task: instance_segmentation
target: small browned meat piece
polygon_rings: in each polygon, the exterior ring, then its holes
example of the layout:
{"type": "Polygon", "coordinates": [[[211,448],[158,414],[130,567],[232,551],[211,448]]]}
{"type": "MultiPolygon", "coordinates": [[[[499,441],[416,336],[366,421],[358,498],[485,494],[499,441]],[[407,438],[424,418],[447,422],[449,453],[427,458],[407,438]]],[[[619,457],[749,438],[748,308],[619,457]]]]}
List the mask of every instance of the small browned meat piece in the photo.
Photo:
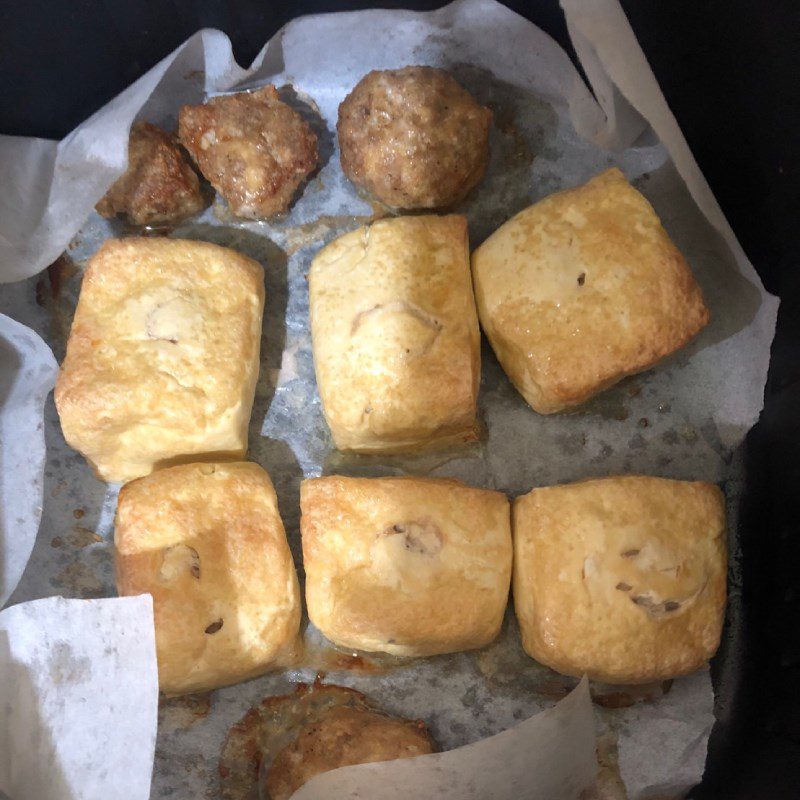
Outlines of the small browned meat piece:
{"type": "Polygon", "coordinates": [[[202,173],[225,199],[235,215],[252,219],[266,218],[287,209],[296,190],[318,164],[317,138],[306,121],[290,107],[281,101],[274,86],[268,85],[258,90],[213,98],[203,105],[182,107],[179,116],[179,138],[192,156],[202,173]]]}
{"type": "Polygon", "coordinates": [[[351,181],[385,204],[399,208],[433,208],[451,205],[464,197],[482,179],[489,157],[488,133],[492,115],[490,110],[482,106],[444,70],[428,67],[409,66],[398,70],[372,71],[362,79],[340,105],[337,126],[343,171],[351,181]]]}
{"type": "Polygon", "coordinates": [[[324,716],[301,729],[296,739],[281,750],[276,756],[267,774],[265,786],[270,800],[288,800],[297,789],[317,774],[345,766],[413,757],[434,752],[435,748],[424,723],[389,717],[378,712],[359,708],[340,706],[332,709],[324,716]]]}
{"type": "Polygon", "coordinates": [[[174,137],[165,131],[149,123],[136,123],[130,131],[127,170],[111,187],[95,208],[103,217],[112,217],[118,214],[125,214],[131,224],[138,225],[177,221],[197,213],[204,207],[198,178],[174,137]]]}

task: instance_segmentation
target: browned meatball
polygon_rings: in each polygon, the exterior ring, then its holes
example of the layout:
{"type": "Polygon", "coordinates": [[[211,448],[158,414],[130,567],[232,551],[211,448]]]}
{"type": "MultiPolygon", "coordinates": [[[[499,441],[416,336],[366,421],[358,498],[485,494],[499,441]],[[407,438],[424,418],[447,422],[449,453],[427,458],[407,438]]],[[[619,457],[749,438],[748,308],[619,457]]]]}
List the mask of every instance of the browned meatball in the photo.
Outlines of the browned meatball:
{"type": "Polygon", "coordinates": [[[372,71],[362,79],[340,105],[337,126],[343,170],[350,180],[387,205],[399,208],[433,208],[451,205],[465,196],[481,179],[489,158],[488,132],[491,120],[491,111],[481,105],[444,70],[428,67],[410,66],[398,70],[372,71]]]}
{"type": "Polygon", "coordinates": [[[281,101],[274,86],[268,85],[258,90],[213,98],[203,105],[182,107],[179,116],[179,138],[192,156],[202,173],[225,199],[235,215],[252,219],[266,218],[287,209],[296,190],[317,165],[317,138],[306,121],[290,107],[281,101]]]}
{"type": "Polygon", "coordinates": [[[103,217],[112,217],[118,214],[125,214],[131,224],[140,225],[178,221],[198,212],[204,207],[198,178],[174,137],[160,128],[148,123],[137,123],[131,129],[129,141],[127,170],[111,187],[95,208],[103,217]]]}
{"type": "Polygon", "coordinates": [[[296,739],[281,750],[276,756],[267,774],[265,786],[270,800],[288,800],[297,789],[317,774],[344,766],[406,758],[434,752],[434,746],[424,723],[389,717],[377,712],[360,708],[341,706],[332,709],[322,717],[301,729],[296,739]]]}

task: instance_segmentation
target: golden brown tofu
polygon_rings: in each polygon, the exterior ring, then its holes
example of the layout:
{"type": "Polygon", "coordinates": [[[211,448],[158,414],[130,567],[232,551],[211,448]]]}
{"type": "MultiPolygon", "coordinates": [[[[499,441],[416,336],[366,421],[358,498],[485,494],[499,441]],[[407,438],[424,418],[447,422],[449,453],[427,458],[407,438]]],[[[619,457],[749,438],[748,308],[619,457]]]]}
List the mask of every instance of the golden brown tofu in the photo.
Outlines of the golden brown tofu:
{"type": "Polygon", "coordinates": [[[514,555],[513,597],[524,650],[536,660],[560,672],[615,684],[648,683],[690,673],[703,665],[717,650],[723,623],[726,593],[726,561],[724,497],[714,484],[628,475],[535,489],[513,502],[514,555]]]}
{"type": "Polygon", "coordinates": [[[232,250],[209,243],[156,237],[128,237],[106,241],[90,260],[84,276],[64,360],[55,389],[55,400],[66,441],[85,456],[101,479],[122,482],[151,473],[157,466],[213,455],[243,457],[247,446],[247,431],[257,381],[264,300],[263,269],[260,264],[232,250]]]}
{"type": "Polygon", "coordinates": [[[302,547],[306,574],[306,600],[310,619],[325,636],[340,647],[417,657],[481,648],[497,637],[507,605],[512,565],[512,547],[508,498],[500,492],[469,487],[455,480],[410,477],[360,478],[329,476],[302,481],[300,494],[302,547]]]}
{"type": "Polygon", "coordinates": [[[309,273],[310,310],[315,370],[323,409],[338,449],[368,452],[403,452],[470,441],[477,438],[476,408],[480,373],[480,336],[470,277],[466,219],[460,216],[420,215],[382,220],[339,237],[316,255],[309,273]]]}
{"type": "Polygon", "coordinates": [[[581,403],[629,375],[644,371],[684,345],[708,323],[709,312],[689,266],[662,226],[652,206],[615,167],[600,174],[583,185],[548,196],[510,219],[472,253],[473,280],[480,322],[505,372],[533,409],[546,415],[581,403]]]}
{"type": "Polygon", "coordinates": [[[299,629],[301,608],[297,577],[270,477],[259,465],[246,462],[188,464],[165,469],[125,485],[120,492],[115,527],[115,564],[119,595],[152,594],[160,689],[175,694],[207,690],[248,679],[292,657],[299,629]]]}

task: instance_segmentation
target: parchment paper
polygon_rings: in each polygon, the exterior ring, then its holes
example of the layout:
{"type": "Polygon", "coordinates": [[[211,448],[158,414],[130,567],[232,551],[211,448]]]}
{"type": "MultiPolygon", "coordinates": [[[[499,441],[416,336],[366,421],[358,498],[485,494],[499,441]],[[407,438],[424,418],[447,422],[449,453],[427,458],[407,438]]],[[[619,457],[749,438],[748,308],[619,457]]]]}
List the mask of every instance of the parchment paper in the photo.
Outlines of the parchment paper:
{"type": "Polygon", "coordinates": [[[42,416],[45,399],[55,380],[57,365],[51,351],[38,335],[23,325],[0,314],[0,609],[16,587],[30,556],[41,517],[45,450],[42,416]]]}
{"type": "MultiPolygon", "coordinates": [[[[532,487],[595,475],[634,472],[720,482],[735,509],[738,483],[736,449],[760,409],[777,304],[765,291],[722,219],[676,127],[616,4],[588,3],[585,14],[609,14],[613,24],[582,24],[584,4],[564,3],[571,29],[601,104],[594,100],[563,51],[537,28],[490,0],[462,0],[434,13],[372,11],[298,19],[273,38],[247,72],[233,64],[227,39],[217,32],[200,32],[55,148],[0,139],[0,177],[13,176],[20,188],[19,209],[0,206],[0,271],[6,280],[32,274],[70,244],[61,265],[61,289],[40,282],[40,305],[33,303],[35,279],[3,287],[0,306],[44,335],[60,358],[84,263],[104,238],[130,231],[88,212],[123,167],[128,124],[136,117],[171,127],[180,103],[200,101],[205,93],[274,82],[320,134],[321,169],[287,216],[264,224],[233,220],[220,205],[172,233],[229,245],[260,260],[266,267],[267,294],[261,372],[250,431],[250,456],[272,474],[296,562],[300,564],[298,490],[300,478],[322,473],[447,475],[517,495],[532,487]],[[494,112],[491,167],[479,189],[456,210],[467,215],[474,247],[515,212],[553,191],[582,182],[611,164],[617,164],[650,200],[694,270],[712,312],[712,323],[695,341],[656,369],[623,382],[578,411],[546,418],[532,412],[513,389],[485,345],[479,410],[488,433],[476,448],[414,459],[349,458],[335,452],[320,411],[311,358],[305,274],[316,251],[332,238],[372,219],[372,209],[341,175],[334,133],[337,105],[368,69],[399,67],[411,62],[444,66],[494,112]],[[662,142],[647,125],[651,115],[662,142]],[[609,75],[630,95],[627,102],[609,75]]],[[[442,748],[453,748],[497,733],[549,706],[576,684],[537,665],[521,652],[512,614],[499,641],[484,651],[423,660],[382,674],[330,670],[329,680],[361,689],[394,714],[426,718],[442,748]]],[[[14,601],[60,592],[88,598],[112,594],[111,543],[116,487],[103,487],[63,441],[51,402],[45,412],[48,458],[41,534],[14,601]]],[[[610,742],[633,799],[659,791],[677,797],[701,776],[713,702],[707,671],[667,686],[633,691],[594,687],[601,735],[610,742]]],[[[265,695],[287,693],[293,680],[312,680],[316,666],[309,665],[216,692],[187,723],[181,700],[162,706],[153,796],[214,797],[218,753],[228,728],[265,695]]],[[[604,796],[622,797],[611,781],[604,796]]]]}
{"type": "Polygon", "coordinates": [[[147,800],[150,790],[150,771],[153,758],[158,691],[151,597],[144,597],[87,601],[50,598],[13,606],[0,613],[0,796],[15,800],[147,800]]]}

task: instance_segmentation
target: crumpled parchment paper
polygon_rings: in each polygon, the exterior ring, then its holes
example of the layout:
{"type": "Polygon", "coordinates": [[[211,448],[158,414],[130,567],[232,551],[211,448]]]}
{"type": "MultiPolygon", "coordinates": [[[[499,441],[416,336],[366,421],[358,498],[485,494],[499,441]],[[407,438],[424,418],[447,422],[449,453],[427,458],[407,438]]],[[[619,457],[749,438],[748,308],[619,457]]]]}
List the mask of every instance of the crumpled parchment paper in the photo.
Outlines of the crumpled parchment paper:
{"type": "MultiPolygon", "coordinates": [[[[172,128],[180,104],[201,101],[206,94],[273,83],[309,118],[320,136],[321,168],[294,207],[282,218],[257,224],[233,220],[220,205],[175,230],[173,235],[216,241],[251,255],[266,266],[267,293],[261,375],[251,424],[250,457],[269,470],[277,489],[289,539],[299,564],[298,488],[301,477],[323,473],[392,474],[411,472],[458,478],[515,495],[539,485],[625,471],[721,482],[734,508],[738,490],[736,449],[760,411],[777,306],[738,246],[687,148],[616,0],[563,1],[570,30],[597,99],[588,91],[565,53],[540,30],[492,0],[459,0],[436,12],[368,11],[296,19],[271,40],[247,71],[234,64],[228,39],[218,31],[199,32],[60,143],[0,138],[0,179],[16,191],[0,200],[0,280],[11,281],[33,275],[66,249],[70,274],[41,307],[33,302],[35,279],[6,285],[0,293],[0,307],[40,332],[61,356],[83,264],[105,238],[125,230],[91,212],[95,203],[125,166],[128,127],[138,117],[172,128]],[[468,217],[473,248],[515,212],[553,191],[581,182],[615,163],[650,200],[694,270],[712,312],[712,323],[691,345],[651,371],[627,380],[575,412],[544,418],[534,414],[514,391],[486,346],[479,408],[489,436],[475,449],[416,459],[349,458],[335,452],[320,412],[311,359],[305,274],[314,255],[328,240],[372,219],[373,210],[343,177],[334,136],[337,105],[368,70],[403,66],[412,62],[445,67],[494,112],[491,165],[480,188],[457,209],[468,217]]],[[[498,642],[485,651],[429,659],[379,676],[332,670],[330,680],[356,687],[395,713],[427,719],[442,747],[451,748],[492,735],[547,707],[572,686],[521,654],[513,618],[498,642]]],[[[19,601],[59,592],[81,597],[112,594],[111,545],[116,488],[99,485],[80,458],[64,444],[51,402],[44,409],[48,456],[42,531],[14,599],[19,601]],[[77,531],[72,513],[84,515],[77,531]]],[[[677,797],[701,777],[713,701],[707,670],[648,693],[623,690],[597,708],[599,731],[614,746],[631,800],[654,793],[677,797]]],[[[289,680],[313,680],[313,668],[307,667],[221,690],[190,726],[172,724],[174,704],[163,707],[152,796],[200,796],[214,792],[216,762],[227,728],[263,696],[289,691],[289,680]]]]}

